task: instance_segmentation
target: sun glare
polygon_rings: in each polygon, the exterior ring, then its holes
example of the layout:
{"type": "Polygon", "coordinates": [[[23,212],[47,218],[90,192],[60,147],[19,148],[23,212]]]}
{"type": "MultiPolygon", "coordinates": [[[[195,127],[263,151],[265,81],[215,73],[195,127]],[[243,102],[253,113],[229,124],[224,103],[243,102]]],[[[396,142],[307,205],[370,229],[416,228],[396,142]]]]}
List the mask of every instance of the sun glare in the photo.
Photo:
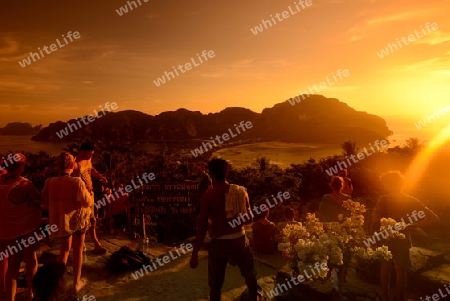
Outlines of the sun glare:
{"type": "Polygon", "coordinates": [[[405,174],[405,189],[409,190],[413,189],[421,178],[425,171],[429,163],[434,156],[450,139],[450,126],[446,126],[448,127],[443,128],[439,134],[433,139],[430,142],[417,156],[412,163],[408,169],[405,174]]]}

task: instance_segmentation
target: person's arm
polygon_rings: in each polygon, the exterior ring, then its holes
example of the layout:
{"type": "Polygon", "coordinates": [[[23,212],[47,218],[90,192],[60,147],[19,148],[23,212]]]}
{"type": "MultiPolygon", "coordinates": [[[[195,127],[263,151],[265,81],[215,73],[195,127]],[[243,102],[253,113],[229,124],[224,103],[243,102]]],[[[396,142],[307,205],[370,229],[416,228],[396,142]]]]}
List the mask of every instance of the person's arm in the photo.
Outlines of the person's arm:
{"type": "Polygon", "coordinates": [[[72,177],[80,177],[80,166],[79,162],[75,161],[74,164],[73,170],[71,174],[72,177]]]}
{"type": "Polygon", "coordinates": [[[201,198],[200,203],[200,214],[198,218],[198,223],[196,235],[196,239],[194,245],[193,251],[191,256],[190,265],[191,268],[196,268],[198,265],[198,253],[204,241],[206,235],[208,223],[208,194],[204,194],[201,198]]]}
{"type": "Polygon", "coordinates": [[[41,208],[46,211],[49,211],[49,192],[48,190],[49,182],[51,178],[47,179],[44,185],[44,187],[41,193],[42,202],[41,203],[41,208]]]}
{"type": "Polygon", "coordinates": [[[349,189],[349,194],[351,195],[353,191],[353,187],[352,182],[350,178],[347,178],[348,184],[347,182],[349,189]]]}
{"type": "Polygon", "coordinates": [[[243,225],[248,225],[253,223],[253,216],[251,210],[249,199],[248,193],[244,189],[244,196],[246,200],[246,203],[247,213],[249,217],[250,218],[246,221],[244,221],[243,225]]]}
{"type": "Polygon", "coordinates": [[[107,184],[108,182],[106,178],[101,174],[93,167],[91,169],[91,175],[95,177],[99,178],[102,183],[107,184]]]}
{"type": "Polygon", "coordinates": [[[30,180],[27,179],[20,182],[20,188],[26,191],[27,196],[28,204],[32,206],[36,206],[40,207],[41,197],[41,195],[34,185],[30,180]]]}
{"type": "Polygon", "coordinates": [[[407,226],[407,228],[413,228],[426,227],[433,224],[437,222],[441,222],[440,218],[430,209],[423,204],[419,201],[417,202],[420,204],[421,210],[414,211],[410,213],[413,223],[407,226]]]}
{"type": "Polygon", "coordinates": [[[79,187],[78,188],[77,199],[81,204],[82,207],[88,208],[94,205],[94,199],[90,192],[88,191],[84,182],[80,179],[79,179],[78,183],[79,187]]]}

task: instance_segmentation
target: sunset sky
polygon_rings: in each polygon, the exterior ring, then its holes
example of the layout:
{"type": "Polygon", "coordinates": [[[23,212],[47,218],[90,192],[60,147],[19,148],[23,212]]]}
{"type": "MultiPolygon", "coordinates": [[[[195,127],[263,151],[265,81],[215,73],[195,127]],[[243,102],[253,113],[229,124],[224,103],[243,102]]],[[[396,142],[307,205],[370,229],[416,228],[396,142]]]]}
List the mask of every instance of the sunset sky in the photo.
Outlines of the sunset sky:
{"type": "Polygon", "coordinates": [[[9,1],[0,12],[0,126],[15,121],[47,124],[51,122],[88,115],[107,102],[116,102],[120,111],[131,109],[154,115],[161,112],[183,108],[204,113],[217,112],[227,107],[245,107],[257,112],[298,95],[299,91],[324,81],[339,69],[347,69],[351,74],[316,94],[337,98],[358,110],[376,114],[386,119],[391,129],[409,131],[419,137],[430,135],[450,119],[450,114],[421,130],[416,129],[413,123],[450,104],[450,1],[384,0],[312,0],[312,5],[255,35],[250,29],[291,7],[295,10],[294,0],[198,1],[141,1],[142,5],[120,16],[115,11],[128,3],[124,0],[68,1],[18,1],[9,1]],[[173,71],[172,66],[189,62],[204,50],[213,50],[216,56],[158,87],[152,82],[168,71],[173,71]],[[45,45],[49,46],[71,30],[80,32],[80,38],[22,68],[18,62],[45,45]],[[423,36],[383,58],[376,55],[390,43],[413,34],[415,30],[423,36]],[[438,24],[438,28],[424,35],[422,30],[427,22],[438,24]]]}

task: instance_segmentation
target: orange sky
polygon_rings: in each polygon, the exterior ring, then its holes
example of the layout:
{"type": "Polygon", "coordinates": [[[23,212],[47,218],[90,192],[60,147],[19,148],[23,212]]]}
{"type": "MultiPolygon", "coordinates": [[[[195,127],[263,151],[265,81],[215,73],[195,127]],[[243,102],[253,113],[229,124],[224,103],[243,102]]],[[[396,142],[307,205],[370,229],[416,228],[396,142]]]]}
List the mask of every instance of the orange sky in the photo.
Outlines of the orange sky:
{"type": "Polygon", "coordinates": [[[450,1],[326,0],[312,0],[312,5],[256,35],[249,30],[261,24],[261,20],[295,7],[296,0],[197,1],[149,1],[120,17],[115,11],[127,3],[121,0],[87,1],[19,1],[10,2],[0,12],[0,127],[13,120],[47,124],[57,120],[66,120],[90,114],[108,101],[118,103],[118,110],[132,109],[154,114],[182,107],[207,113],[219,111],[230,106],[247,107],[257,112],[296,95],[314,84],[319,84],[338,69],[349,70],[350,76],[317,93],[330,97],[337,98],[356,109],[376,114],[388,120],[388,125],[397,132],[399,128],[420,138],[432,134],[448,122],[450,114],[420,130],[416,129],[413,123],[450,104],[449,98],[450,92],[450,1]],[[69,31],[79,31],[81,38],[23,68],[17,63],[30,53],[53,43],[69,31]],[[172,66],[189,62],[204,50],[214,50],[215,57],[159,87],[152,82],[168,71],[173,71],[172,66]],[[438,28],[383,58],[376,54],[388,44],[421,30],[427,22],[438,24],[438,28]]]}

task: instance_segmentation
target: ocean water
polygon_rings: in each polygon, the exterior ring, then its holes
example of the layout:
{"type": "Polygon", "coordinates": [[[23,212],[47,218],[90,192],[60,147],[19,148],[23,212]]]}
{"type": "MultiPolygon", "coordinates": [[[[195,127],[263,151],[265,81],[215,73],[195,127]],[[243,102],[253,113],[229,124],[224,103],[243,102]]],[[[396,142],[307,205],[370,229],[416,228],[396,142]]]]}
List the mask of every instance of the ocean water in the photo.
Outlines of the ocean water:
{"type": "MultiPolygon", "coordinates": [[[[258,143],[250,145],[245,145],[222,149],[214,154],[225,156],[235,160],[238,165],[247,165],[259,157],[265,156],[271,159],[272,163],[278,164],[281,166],[288,166],[292,163],[301,163],[307,160],[311,157],[318,158],[341,153],[341,149],[340,145],[321,145],[296,143],[292,143],[270,142],[272,143],[258,143]]],[[[42,151],[49,153],[52,155],[57,155],[70,143],[66,142],[44,142],[32,141],[30,136],[0,136],[0,154],[6,154],[12,151],[21,151],[35,153],[42,151]]],[[[390,142],[389,148],[398,145],[403,145],[405,140],[411,137],[418,137],[422,143],[427,141],[433,136],[423,130],[407,128],[404,124],[396,124],[390,128],[394,130],[394,135],[387,138],[390,142]],[[397,131],[398,127],[403,127],[403,131],[397,131]]],[[[140,148],[150,151],[155,151],[157,147],[154,144],[148,145],[144,143],[140,148]]]]}
{"type": "Polygon", "coordinates": [[[62,150],[68,143],[64,142],[42,142],[32,141],[31,138],[33,136],[0,136],[0,154],[4,154],[8,153],[12,151],[21,151],[33,153],[37,153],[41,151],[44,151],[53,155],[58,155],[62,150]]]}

